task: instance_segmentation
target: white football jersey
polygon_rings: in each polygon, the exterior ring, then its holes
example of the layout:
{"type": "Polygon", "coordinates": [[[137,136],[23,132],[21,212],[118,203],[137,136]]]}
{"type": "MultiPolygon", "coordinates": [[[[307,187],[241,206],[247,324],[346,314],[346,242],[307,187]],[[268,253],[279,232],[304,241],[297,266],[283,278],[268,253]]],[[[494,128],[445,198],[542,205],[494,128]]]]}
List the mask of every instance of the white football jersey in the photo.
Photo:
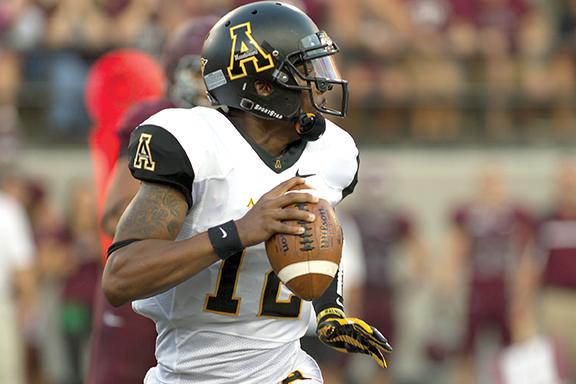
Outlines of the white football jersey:
{"type": "MultiPolygon", "coordinates": [[[[298,341],[305,333],[311,310],[311,303],[300,300],[281,283],[272,271],[263,243],[248,248],[242,253],[214,264],[166,292],[132,303],[137,312],[155,321],[158,333],[156,353],[158,361],[157,375],[162,382],[168,382],[237,383],[275,383],[289,373],[298,341]]],[[[132,174],[141,180],[168,183],[182,190],[191,206],[177,240],[186,239],[232,219],[239,219],[267,192],[280,183],[296,175],[309,175],[306,181],[334,206],[355,187],[358,167],[358,150],[350,135],[330,121],[326,122],[326,132],[315,142],[298,141],[277,158],[267,154],[236,128],[223,113],[214,109],[197,107],[190,109],[166,109],[151,117],[134,131],[130,145],[132,174]]]]}

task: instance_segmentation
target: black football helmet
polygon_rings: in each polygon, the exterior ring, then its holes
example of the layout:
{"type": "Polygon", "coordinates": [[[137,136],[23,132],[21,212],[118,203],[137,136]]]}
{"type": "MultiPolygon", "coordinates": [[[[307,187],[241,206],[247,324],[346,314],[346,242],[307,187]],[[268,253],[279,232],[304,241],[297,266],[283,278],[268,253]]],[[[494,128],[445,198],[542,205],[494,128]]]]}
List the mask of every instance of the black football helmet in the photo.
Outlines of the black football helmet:
{"type": "Polygon", "coordinates": [[[316,111],[338,116],[345,116],[348,102],[348,94],[347,81],[341,79],[332,55],[340,50],[324,31],[320,31],[313,21],[304,13],[294,6],[274,1],[262,1],[241,6],[222,17],[210,31],[202,49],[202,74],[209,97],[214,104],[247,111],[259,117],[269,119],[290,119],[303,114],[302,106],[302,93],[306,91],[316,111]],[[266,96],[258,95],[254,83],[259,80],[264,81],[272,86],[272,92],[266,96]],[[326,107],[328,93],[340,95],[334,107],[326,107]]]}

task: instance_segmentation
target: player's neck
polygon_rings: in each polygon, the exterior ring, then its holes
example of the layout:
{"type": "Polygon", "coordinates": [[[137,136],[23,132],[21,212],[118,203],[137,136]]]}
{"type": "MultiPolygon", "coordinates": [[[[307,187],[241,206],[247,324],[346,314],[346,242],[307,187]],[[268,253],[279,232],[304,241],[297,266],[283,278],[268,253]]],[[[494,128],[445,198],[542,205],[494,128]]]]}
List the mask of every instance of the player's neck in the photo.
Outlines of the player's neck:
{"type": "Polygon", "coordinates": [[[288,121],[268,120],[258,118],[248,113],[239,112],[233,112],[230,116],[237,128],[252,139],[256,144],[273,156],[279,156],[287,145],[299,139],[292,122],[288,121]]]}

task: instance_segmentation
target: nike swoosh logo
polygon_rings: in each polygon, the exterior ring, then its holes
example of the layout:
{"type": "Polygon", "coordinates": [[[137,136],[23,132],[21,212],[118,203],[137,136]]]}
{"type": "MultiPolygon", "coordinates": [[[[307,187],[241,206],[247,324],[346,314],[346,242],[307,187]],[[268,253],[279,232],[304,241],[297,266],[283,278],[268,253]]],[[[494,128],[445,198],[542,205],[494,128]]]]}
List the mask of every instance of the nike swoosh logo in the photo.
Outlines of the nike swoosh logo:
{"type": "Polygon", "coordinates": [[[338,297],[337,295],[336,304],[342,307],[343,309],[344,305],[342,301],[342,299],[339,295],[338,297]]]}
{"type": "Polygon", "coordinates": [[[305,174],[300,174],[299,172],[299,168],[296,173],[296,177],[302,177],[304,178],[316,175],[315,173],[305,174]]]}
{"type": "Polygon", "coordinates": [[[222,239],[226,238],[227,237],[227,233],[223,228],[219,227],[219,228],[222,233],[222,239]]]}

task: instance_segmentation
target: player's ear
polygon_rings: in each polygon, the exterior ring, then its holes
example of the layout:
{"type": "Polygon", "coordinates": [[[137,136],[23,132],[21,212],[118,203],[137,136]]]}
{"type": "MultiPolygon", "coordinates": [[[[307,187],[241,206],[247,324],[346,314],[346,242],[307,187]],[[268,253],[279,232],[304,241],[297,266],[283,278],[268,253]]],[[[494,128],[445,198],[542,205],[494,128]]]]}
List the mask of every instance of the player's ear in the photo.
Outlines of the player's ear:
{"type": "Polygon", "coordinates": [[[273,86],[269,82],[261,80],[257,80],[254,84],[257,92],[259,96],[265,96],[263,97],[269,96],[272,94],[273,90],[273,86]]]}

